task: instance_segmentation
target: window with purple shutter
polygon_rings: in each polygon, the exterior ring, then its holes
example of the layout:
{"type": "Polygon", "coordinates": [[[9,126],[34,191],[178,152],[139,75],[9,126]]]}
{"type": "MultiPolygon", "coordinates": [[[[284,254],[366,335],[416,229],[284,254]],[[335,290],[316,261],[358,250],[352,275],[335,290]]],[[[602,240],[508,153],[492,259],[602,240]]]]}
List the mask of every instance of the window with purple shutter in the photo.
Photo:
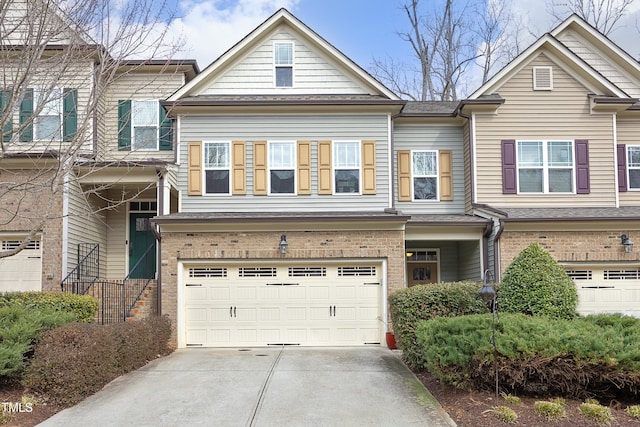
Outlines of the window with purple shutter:
{"type": "Polygon", "coordinates": [[[503,194],[517,194],[517,176],[516,153],[516,144],[515,140],[501,140],[502,150],[502,178],[503,194]]]}
{"type": "Polygon", "coordinates": [[[617,163],[618,185],[618,192],[626,192],[628,188],[627,181],[627,171],[626,144],[618,144],[616,148],[617,148],[617,163]]]}
{"type": "Polygon", "coordinates": [[[590,188],[589,165],[588,144],[588,140],[575,140],[575,151],[576,167],[575,171],[576,175],[576,194],[590,194],[590,188]]]}

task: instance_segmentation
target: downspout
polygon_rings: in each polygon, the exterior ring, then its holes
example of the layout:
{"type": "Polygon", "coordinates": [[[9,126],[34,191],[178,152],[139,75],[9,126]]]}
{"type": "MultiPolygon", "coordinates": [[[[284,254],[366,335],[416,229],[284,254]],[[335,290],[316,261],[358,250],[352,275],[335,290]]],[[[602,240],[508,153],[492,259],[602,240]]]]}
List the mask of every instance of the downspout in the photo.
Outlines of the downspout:
{"type": "Polygon", "coordinates": [[[389,157],[388,155],[389,162],[388,167],[390,172],[389,177],[388,183],[390,191],[389,192],[389,206],[391,210],[395,210],[395,203],[394,190],[395,192],[394,181],[395,177],[394,170],[394,133],[393,131],[394,123],[392,115],[388,115],[388,137],[389,145],[388,143],[389,157]]]}
{"type": "MultiPolygon", "coordinates": [[[[486,224],[485,228],[483,232],[483,241],[482,250],[483,264],[481,267],[481,274],[484,274],[484,272],[488,267],[489,260],[488,257],[488,242],[494,228],[494,224],[492,220],[490,223],[486,224]]],[[[495,270],[493,275],[495,278],[495,270]]]]}
{"type": "Polygon", "coordinates": [[[500,252],[499,241],[500,237],[504,229],[504,220],[500,218],[499,222],[499,226],[494,239],[494,270],[495,274],[494,274],[496,282],[500,282],[501,278],[501,272],[499,263],[500,257],[499,250],[500,252]]]}

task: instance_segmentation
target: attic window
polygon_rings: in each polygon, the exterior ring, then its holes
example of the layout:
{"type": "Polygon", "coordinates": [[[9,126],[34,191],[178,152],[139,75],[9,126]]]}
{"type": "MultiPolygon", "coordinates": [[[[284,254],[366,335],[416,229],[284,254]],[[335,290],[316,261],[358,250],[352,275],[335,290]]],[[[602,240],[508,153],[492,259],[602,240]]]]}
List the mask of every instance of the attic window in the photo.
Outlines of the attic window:
{"type": "Polygon", "coordinates": [[[551,66],[540,66],[538,67],[533,67],[533,90],[553,90],[553,75],[551,66]]]}
{"type": "Polygon", "coordinates": [[[275,77],[275,87],[293,87],[293,42],[278,42],[274,44],[274,55],[275,77]]]}

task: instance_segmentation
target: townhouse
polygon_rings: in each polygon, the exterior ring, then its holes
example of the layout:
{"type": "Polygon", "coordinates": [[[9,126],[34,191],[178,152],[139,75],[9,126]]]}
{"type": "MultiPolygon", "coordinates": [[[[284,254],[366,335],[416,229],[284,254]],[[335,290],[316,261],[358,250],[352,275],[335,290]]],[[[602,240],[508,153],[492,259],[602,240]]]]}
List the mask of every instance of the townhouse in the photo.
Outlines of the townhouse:
{"type": "MultiPolygon", "coordinates": [[[[40,270],[31,287],[51,290],[85,258],[76,248],[99,248],[100,277],[117,278],[130,275],[157,279],[159,312],[173,319],[177,347],[295,345],[379,345],[388,329],[387,297],[393,291],[417,284],[463,280],[483,280],[488,270],[496,280],[522,248],[535,241],[543,245],[567,270],[580,292],[580,312],[622,312],[640,316],[640,257],[631,242],[640,239],[640,144],[636,140],[640,68],[635,60],[575,15],[541,38],[472,95],[459,102],[406,102],[397,96],[284,8],[278,11],[201,72],[193,61],[122,63],[120,76],[101,99],[104,113],[97,116],[90,159],[77,162],[59,203],[64,214],[41,229],[38,249],[40,270]]],[[[26,229],[14,226],[2,232],[18,241],[26,229]]],[[[8,272],[5,261],[0,261],[0,272],[8,272]]]]}

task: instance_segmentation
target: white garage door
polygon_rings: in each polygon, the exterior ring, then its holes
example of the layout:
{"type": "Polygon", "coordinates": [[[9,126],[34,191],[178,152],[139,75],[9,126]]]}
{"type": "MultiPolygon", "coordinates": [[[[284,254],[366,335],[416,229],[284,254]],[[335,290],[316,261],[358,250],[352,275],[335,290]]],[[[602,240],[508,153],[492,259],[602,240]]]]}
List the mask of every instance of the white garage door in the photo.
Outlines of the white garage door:
{"type": "MultiPolygon", "coordinates": [[[[0,258],[0,292],[15,291],[40,291],[42,288],[41,282],[42,274],[42,265],[41,246],[40,241],[31,241],[27,247],[15,255],[4,258],[0,258]]],[[[20,240],[14,240],[6,239],[2,241],[2,251],[15,249],[23,242],[20,240]]]]}
{"type": "Polygon", "coordinates": [[[579,298],[578,310],[581,314],[606,313],[621,313],[640,317],[640,267],[615,267],[602,267],[580,270],[569,270],[568,273],[576,285],[579,298]]]}
{"type": "Polygon", "coordinates": [[[273,265],[247,266],[243,265],[185,266],[183,286],[184,296],[185,346],[236,346],[303,345],[314,346],[379,344],[381,334],[381,265],[344,264],[340,265],[273,265]]]}

